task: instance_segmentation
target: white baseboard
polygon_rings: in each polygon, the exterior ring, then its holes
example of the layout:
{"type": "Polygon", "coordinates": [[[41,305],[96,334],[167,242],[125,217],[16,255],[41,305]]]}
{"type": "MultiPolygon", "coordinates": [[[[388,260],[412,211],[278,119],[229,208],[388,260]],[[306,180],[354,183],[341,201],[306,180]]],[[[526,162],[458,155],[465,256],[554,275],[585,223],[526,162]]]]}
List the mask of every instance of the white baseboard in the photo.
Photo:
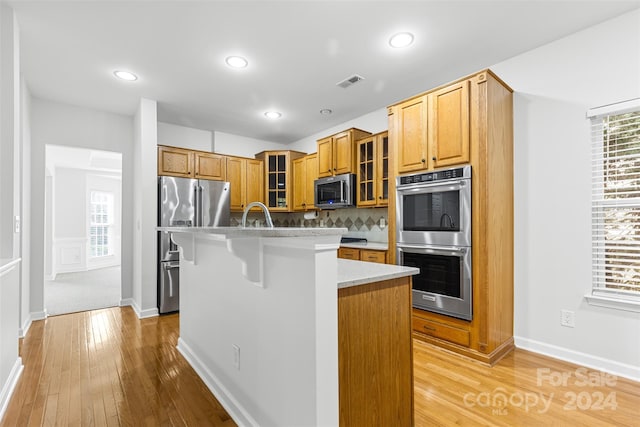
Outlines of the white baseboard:
{"type": "Polygon", "coordinates": [[[150,309],[141,310],[136,301],[130,297],[126,299],[122,299],[119,304],[121,306],[131,306],[139,319],[159,316],[159,312],[157,307],[150,309]]]}
{"type": "Polygon", "coordinates": [[[5,383],[2,387],[0,394],[0,419],[1,421],[8,406],[8,404],[17,384],[18,380],[22,374],[23,368],[22,360],[19,356],[15,362],[5,383]]]}
{"type": "Polygon", "coordinates": [[[214,374],[204,365],[200,359],[192,350],[189,345],[179,338],[177,348],[179,351],[195,371],[238,426],[242,427],[247,426],[258,426],[259,424],[229,392],[214,374]]]}
{"type": "Polygon", "coordinates": [[[32,315],[30,312],[27,317],[27,318],[20,329],[19,327],[19,338],[24,338],[26,335],[32,323],[32,315]]]}
{"type": "Polygon", "coordinates": [[[640,381],[640,367],[627,364],[608,359],[541,342],[521,337],[514,337],[516,347],[586,367],[598,370],[635,381],[640,381]]]}
{"type": "Polygon", "coordinates": [[[46,309],[44,311],[36,312],[32,312],[30,313],[31,321],[41,320],[45,320],[48,316],[46,309]]]}

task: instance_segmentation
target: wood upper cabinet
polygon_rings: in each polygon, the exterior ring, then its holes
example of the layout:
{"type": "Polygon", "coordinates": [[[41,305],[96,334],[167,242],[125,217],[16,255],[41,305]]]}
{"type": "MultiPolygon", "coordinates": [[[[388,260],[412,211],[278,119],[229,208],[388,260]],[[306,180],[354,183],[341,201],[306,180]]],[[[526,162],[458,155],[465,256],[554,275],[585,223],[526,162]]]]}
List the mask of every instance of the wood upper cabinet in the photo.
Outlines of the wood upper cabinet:
{"type": "Polygon", "coordinates": [[[298,211],[302,211],[315,209],[314,200],[314,180],[317,179],[317,154],[313,154],[293,160],[292,164],[293,178],[293,210],[298,211]]]}
{"type": "Polygon", "coordinates": [[[470,136],[469,107],[469,81],[465,80],[436,91],[429,95],[429,124],[428,129],[432,167],[437,168],[469,162],[469,140],[470,136]]]}
{"type": "Polygon", "coordinates": [[[219,154],[195,151],[194,153],[195,173],[195,177],[200,179],[215,180],[226,180],[226,156],[219,154]]]}
{"type": "Polygon", "coordinates": [[[400,174],[413,171],[428,170],[454,165],[469,163],[470,159],[470,111],[469,80],[464,80],[429,93],[409,100],[391,107],[390,111],[394,116],[389,119],[395,121],[395,140],[397,159],[397,172],[400,174]]]}
{"type": "Polygon", "coordinates": [[[388,132],[384,132],[362,139],[357,142],[357,206],[387,206],[389,194],[389,145],[388,132]]]}
{"type": "Polygon", "coordinates": [[[158,146],[158,175],[215,180],[226,180],[226,156],[218,154],[166,146],[158,146]]]}
{"type": "Polygon", "coordinates": [[[288,212],[293,211],[293,192],[292,185],[293,181],[292,174],[292,161],[301,157],[305,156],[305,153],[294,151],[264,151],[255,155],[257,159],[263,160],[264,164],[265,204],[271,211],[288,212]]]}
{"type": "Polygon", "coordinates": [[[317,141],[318,167],[318,177],[324,177],[348,173],[355,173],[355,162],[356,158],[355,145],[355,141],[372,134],[355,128],[353,128],[322,139],[317,141]]]}
{"type": "Polygon", "coordinates": [[[428,168],[427,158],[428,154],[427,123],[427,109],[428,103],[427,96],[423,96],[403,102],[391,108],[393,115],[390,119],[395,121],[395,140],[396,150],[397,172],[402,173],[428,168]]]}
{"type": "Polygon", "coordinates": [[[263,164],[262,160],[227,156],[226,161],[227,179],[230,183],[230,209],[233,211],[243,211],[245,207],[248,203],[255,201],[264,202],[264,181],[263,164]]]}
{"type": "Polygon", "coordinates": [[[191,150],[174,147],[162,146],[158,146],[158,175],[163,176],[173,176],[190,178],[194,178],[193,167],[193,153],[191,150]]]}

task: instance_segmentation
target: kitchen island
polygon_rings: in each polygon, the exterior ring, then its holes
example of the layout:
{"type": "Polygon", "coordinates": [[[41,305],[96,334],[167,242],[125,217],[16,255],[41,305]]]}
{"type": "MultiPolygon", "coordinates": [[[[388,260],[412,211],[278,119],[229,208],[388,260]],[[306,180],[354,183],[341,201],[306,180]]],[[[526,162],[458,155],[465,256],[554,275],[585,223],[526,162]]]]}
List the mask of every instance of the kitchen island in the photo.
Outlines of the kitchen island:
{"type": "Polygon", "coordinates": [[[181,249],[181,267],[180,336],[178,348],[229,413],[239,425],[271,426],[412,425],[411,277],[418,269],[337,259],[336,252],[345,229],[305,228],[159,228],[172,233],[172,239],[181,249]]]}

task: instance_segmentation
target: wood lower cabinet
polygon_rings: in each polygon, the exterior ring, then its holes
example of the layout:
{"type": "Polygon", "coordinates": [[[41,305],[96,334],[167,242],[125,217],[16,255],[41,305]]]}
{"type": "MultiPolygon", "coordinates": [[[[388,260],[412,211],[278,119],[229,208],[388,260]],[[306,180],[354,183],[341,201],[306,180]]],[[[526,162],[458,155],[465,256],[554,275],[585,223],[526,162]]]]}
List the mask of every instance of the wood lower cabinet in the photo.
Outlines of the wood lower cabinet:
{"type": "Polygon", "coordinates": [[[413,369],[411,323],[411,277],[405,277],[346,288],[338,289],[338,325],[339,407],[340,427],[399,426],[413,426],[413,369]]]}
{"type": "Polygon", "coordinates": [[[325,177],[347,173],[355,173],[355,164],[356,158],[355,141],[372,134],[359,129],[353,128],[322,139],[317,141],[318,166],[318,177],[325,177]]]}
{"type": "Polygon", "coordinates": [[[293,211],[304,211],[316,209],[314,203],[314,180],[318,178],[317,167],[317,154],[314,153],[292,161],[293,181],[293,211]]]}
{"type": "Polygon", "coordinates": [[[387,252],[382,250],[362,249],[347,247],[340,247],[338,250],[338,258],[364,261],[371,262],[383,263],[387,263],[387,252]]]}
{"type": "Polygon", "coordinates": [[[230,183],[230,207],[231,211],[243,211],[245,207],[248,203],[256,201],[264,202],[264,182],[263,163],[261,160],[246,158],[226,156],[226,171],[227,179],[230,183]]]}
{"type": "MultiPolygon", "coordinates": [[[[484,70],[389,107],[389,142],[396,159],[391,166],[394,174],[434,168],[449,167],[462,163],[471,165],[472,179],[471,209],[472,213],[472,320],[468,321],[413,308],[414,337],[488,364],[493,364],[514,348],[513,329],[513,251],[513,90],[489,70],[484,70]],[[425,148],[430,155],[422,163],[425,148]]],[[[395,263],[396,219],[396,200],[392,196],[389,200],[389,254],[391,263],[395,263]]],[[[395,194],[395,180],[390,180],[391,194],[395,194]]]]}

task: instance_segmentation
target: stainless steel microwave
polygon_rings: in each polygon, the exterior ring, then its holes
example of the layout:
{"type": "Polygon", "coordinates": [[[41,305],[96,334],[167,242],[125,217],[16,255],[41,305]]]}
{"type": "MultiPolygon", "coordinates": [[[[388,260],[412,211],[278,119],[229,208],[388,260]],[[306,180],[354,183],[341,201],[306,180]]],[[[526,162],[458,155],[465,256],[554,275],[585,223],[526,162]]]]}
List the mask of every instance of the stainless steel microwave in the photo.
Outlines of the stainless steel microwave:
{"type": "Polygon", "coordinates": [[[331,209],[351,207],[355,206],[355,174],[343,174],[319,179],[314,181],[314,203],[316,207],[323,209],[331,209]]]}

